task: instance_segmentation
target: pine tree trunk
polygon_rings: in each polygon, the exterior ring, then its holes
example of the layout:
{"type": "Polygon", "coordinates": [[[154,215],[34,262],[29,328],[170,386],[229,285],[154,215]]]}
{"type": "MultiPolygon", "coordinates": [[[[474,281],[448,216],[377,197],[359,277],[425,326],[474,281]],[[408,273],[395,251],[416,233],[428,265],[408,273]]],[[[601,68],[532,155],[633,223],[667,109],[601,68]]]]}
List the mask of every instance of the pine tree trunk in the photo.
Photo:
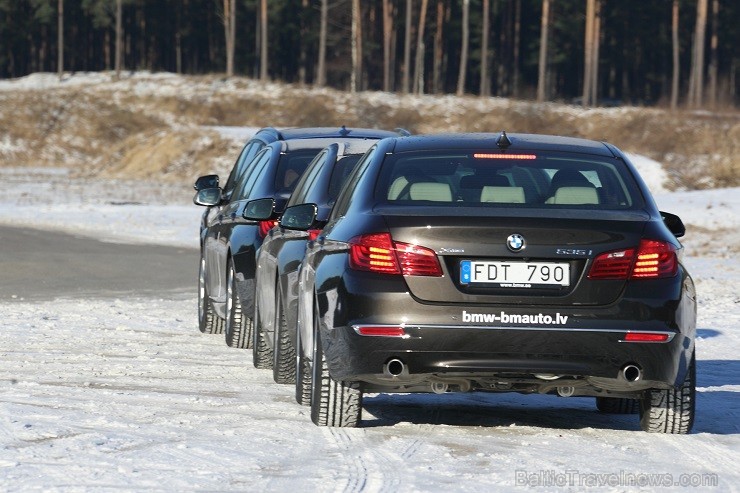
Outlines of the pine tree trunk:
{"type": "Polygon", "coordinates": [[[235,32],[236,0],[223,0],[223,20],[225,36],[226,52],[226,57],[227,61],[226,68],[226,77],[232,77],[234,73],[235,32]]]}
{"type": "Polygon", "coordinates": [[[542,3],[541,29],[539,58],[538,69],[537,102],[544,102],[547,97],[546,91],[547,77],[548,53],[549,27],[549,10],[550,0],[543,0],[542,3]]]}
{"type": "Polygon", "coordinates": [[[391,42],[393,27],[393,20],[389,3],[389,0],[383,0],[382,8],[383,12],[383,89],[386,93],[391,91],[391,42]]]}
{"type": "Polygon", "coordinates": [[[411,18],[413,5],[412,0],[406,0],[406,19],[405,24],[404,47],[404,65],[402,83],[402,90],[404,94],[408,93],[410,88],[410,62],[411,40],[411,18]]]}
{"type": "Polygon", "coordinates": [[[360,88],[361,75],[362,41],[362,34],[360,18],[360,5],[359,0],[352,0],[352,14],[351,57],[352,61],[351,84],[351,92],[357,92],[360,88]]]}
{"type": "Polygon", "coordinates": [[[417,40],[415,60],[415,66],[413,86],[413,92],[416,94],[423,93],[424,89],[423,84],[424,52],[424,39],[426,16],[428,5],[428,0],[422,0],[420,18],[417,33],[417,40]]]}
{"type": "MultiPolygon", "coordinates": [[[[307,48],[306,43],[300,42],[299,63],[299,82],[301,85],[305,85],[307,80],[307,48]]],[[[308,29],[306,25],[306,13],[309,7],[308,0],[302,0],[301,7],[300,25],[301,37],[302,40],[307,38],[308,33],[308,29]]]]}
{"type": "Polygon", "coordinates": [[[700,108],[703,104],[703,90],[704,50],[706,29],[707,5],[707,0],[698,0],[697,5],[697,17],[694,40],[689,96],[690,105],[695,108],[700,108]]]}
{"type": "Polygon", "coordinates": [[[582,101],[584,107],[591,105],[591,98],[592,92],[591,87],[593,80],[593,37],[594,39],[595,0],[587,0],[586,19],[585,38],[584,45],[585,49],[584,58],[584,71],[582,101]]]}
{"type": "Polygon", "coordinates": [[[716,109],[717,105],[718,64],[718,46],[719,0],[713,0],[712,5],[712,34],[710,44],[709,86],[709,101],[712,109],[716,109]]]}
{"type": "Polygon", "coordinates": [[[123,34],[122,21],[122,0],[117,0],[116,5],[116,35],[115,58],[115,64],[116,80],[120,79],[120,73],[122,69],[123,34]]]}
{"type": "Polygon", "coordinates": [[[324,86],[326,83],[326,66],[325,62],[326,58],[326,42],[327,34],[328,12],[328,0],[321,0],[320,28],[319,39],[319,46],[318,61],[316,85],[320,87],[324,86]]]}
{"type": "Polygon", "coordinates": [[[480,95],[484,97],[490,96],[490,79],[488,69],[489,38],[490,24],[490,4],[489,0],[483,0],[482,39],[480,67],[480,95]]]}
{"type": "Polygon", "coordinates": [[[515,7],[515,25],[513,55],[513,91],[512,95],[516,98],[519,96],[520,74],[519,65],[520,67],[520,51],[521,29],[521,0],[516,0],[515,7]]]}
{"type": "Polygon", "coordinates": [[[268,19],[267,0],[261,0],[260,17],[261,50],[260,59],[260,80],[264,82],[268,80],[268,67],[269,63],[268,56],[268,28],[267,21],[268,19]]]}
{"type": "Polygon", "coordinates": [[[595,4],[593,25],[592,56],[591,69],[592,73],[591,92],[590,100],[592,105],[598,105],[598,89],[599,67],[600,40],[601,34],[601,0],[595,0],[595,4]]]}
{"type": "Polygon", "coordinates": [[[436,94],[442,92],[442,86],[441,82],[442,74],[443,48],[442,44],[443,40],[444,15],[445,9],[444,0],[438,0],[437,5],[437,10],[436,29],[434,39],[434,52],[433,56],[434,60],[433,77],[433,82],[432,91],[436,94]]]}
{"type": "Polygon", "coordinates": [[[469,8],[470,0],[463,0],[462,35],[462,44],[457,87],[457,95],[460,96],[464,94],[465,88],[469,37],[469,8]]]}
{"type": "Polygon", "coordinates": [[[673,67],[671,93],[671,109],[675,111],[677,108],[678,100],[680,68],[679,45],[679,0],[674,0],[672,10],[672,45],[673,67]]]}
{"type": "Polygon", "coordinates": [[[59,79],[61,80],[63,76],[64,68],[64,12],[63,0],[58,0],[58,39],[57,54],[58,58],[57,63],[57,68],[59,79]]]}

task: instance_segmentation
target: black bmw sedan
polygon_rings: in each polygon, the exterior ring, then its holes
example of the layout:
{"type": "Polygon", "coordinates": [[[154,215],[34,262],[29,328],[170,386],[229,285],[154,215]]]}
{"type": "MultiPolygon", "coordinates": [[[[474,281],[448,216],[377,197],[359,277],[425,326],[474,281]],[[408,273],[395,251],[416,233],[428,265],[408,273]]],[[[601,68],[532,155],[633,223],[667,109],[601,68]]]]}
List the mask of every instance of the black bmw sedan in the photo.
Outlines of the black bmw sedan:
{"type": "Polygon", "coordinates": [[[209,207],[202,228],[199,286],[199,326],[203,333],[218,333],[222,325],[227,345],[238,348],[250,348],[252,339],[252,315],[254,307],[254,282],[256,254],[267,232],[275,225],[278,214],[282,211],[300,176],[317,153],[334,142],[378,140],[398,133],[379,130],[342,128],[339,135],[317,138],[298,138],[276,141],[263,146],[250,162],[244,165],[233,186],[233,190],[227,194],[220,188],[205,188],[198,190],[194,198],[196,204],[209,207]],[[269,220],[254,221],[244,218],[244,205],[253,198],[274,198],[276,215],[269,220]]]}
{"type": "MultiPolygon", "coordinates": [[[[326,220],[343,184],[362,155],[378,140],[362,140],[333,144],[319,153],[303,174],[286,206],[308,203],[316,206],[315,222],[309,231],[297,231],[280,225],[270,230],[264,239],[257,258],[255,310],[253,320],[254,341],[253,346],[253,363],[258,368],[272,368],[274,380],[278,383],[293,383],[295,376],[295,351],[298,287],[297,274],[304,256],[307,242],[315,239],[326,220]]],[[[265,203],[262,207],[252,202],[247,209],[262,209],[263,215],[250,218],[256,220],[269,219],[274,199],[260,199],[265,203]]]]}
{"type": "MultiPolygon", "coordinates": [[[[551,136],[501,133],[393,138],[381,140],[356,166],[319,237],[308,245],[300,277],[297,393],[310,388],[312,420],[318,425],[355,426],[360,422],[363,392],[513,392],[595,397],[599,411],[620,413],[639,411],[641,428],[650,432],[689,433],[694,418],[696,301],[694,284],[682,262],[683,224],[677,216],[659,211],[637,171],[621,151],[607,143],[551,136]]],[[[310,206],[300,205],[287,209],[281,221],[296,228],[309,228],[314,220],[310,206]]]]}

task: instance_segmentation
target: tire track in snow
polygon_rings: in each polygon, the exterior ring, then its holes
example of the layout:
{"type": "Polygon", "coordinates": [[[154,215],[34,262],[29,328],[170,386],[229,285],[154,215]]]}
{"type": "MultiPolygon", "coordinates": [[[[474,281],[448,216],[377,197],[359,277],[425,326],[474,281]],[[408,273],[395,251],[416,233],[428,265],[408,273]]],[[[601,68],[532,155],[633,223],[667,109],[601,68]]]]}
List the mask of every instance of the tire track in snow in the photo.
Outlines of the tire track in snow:
{"type": "Polygon", "coordinates": [[[395,492],[401,489],[402,482],[397,472],[396,466],[398,462],[398,456],[391,457],[383,448],[367,441],[367,436],[364,430],[347,430],[340,428],[328,428],[325,433],[331,441],[338,449],[348,469],[347,481],[344,487],[336,489],[345,493],[358,493],[367,491],[378,492],[395,492]],[[372,453],[367,453],[368,446],[373,449],[372,453]]]}

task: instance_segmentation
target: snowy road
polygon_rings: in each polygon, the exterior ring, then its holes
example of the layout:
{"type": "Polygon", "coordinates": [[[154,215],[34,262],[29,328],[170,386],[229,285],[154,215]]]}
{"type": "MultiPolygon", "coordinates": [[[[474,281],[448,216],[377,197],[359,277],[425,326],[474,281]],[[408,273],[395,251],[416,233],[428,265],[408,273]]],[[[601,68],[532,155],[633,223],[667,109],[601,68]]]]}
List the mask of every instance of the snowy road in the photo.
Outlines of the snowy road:
{"type": "MultiPolygon", "coordinates": [[[[195,293],[164,291],[155,296],[135,294],[90,298],[63,296],[47,302],[5,298],[0,303],[0,491],[347,491],[472,491],[508,490],[515,486],[536,491],[566,489],[672,491],[679,481],[713,483],[716,491],[738,491],[740,454],[740,299],[738,293],[740,264],[735,256],[728,253],[687,259],[699,292],[698,388],[697,419],[693,434],[686,436],[651,435],[639,431],[636,416],[610,416],[597,413],[592,399],[483,394],[369,396],[365,402],[362,429],[319,429],[311,423],[307,409],[294,403],[292,388],[273,384],[270,373],[252,368],[250,351],[227,349],[221,336],[204,336],[197,331],[195,293]]],[[[0,173],[0,224],[16,224],[33,216],[30,208],[45,210],[39,225],[47,227],[63,216],[67,222],[59,229],[119,231],[111,222],[125,217],[130,230],[145,231],[159,243],[194,244],[199,210],[188,204],[189,191],[162,206],[122,205],[110,216],[106,204],[129,189],[124,186],[106,198],[79,195],[60,185],[46,198],[29,198],[16,190],[1,190],[10,181],[0,173]]],[[[737,207],[727,200],[734,215],[737,207]]]]}

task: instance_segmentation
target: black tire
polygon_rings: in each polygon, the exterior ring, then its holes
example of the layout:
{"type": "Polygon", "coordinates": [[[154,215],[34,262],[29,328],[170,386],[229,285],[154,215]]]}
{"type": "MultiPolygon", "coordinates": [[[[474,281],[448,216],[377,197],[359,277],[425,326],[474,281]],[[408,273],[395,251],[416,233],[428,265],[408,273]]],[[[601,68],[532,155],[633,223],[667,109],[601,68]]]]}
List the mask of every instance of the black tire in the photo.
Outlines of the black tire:
{"type": "Polygon", "coordinates": [[[303,353],[300,330],[297,330],[296,339],[296,370],[295,393],[296,402],[303,406],[310,406],[311,402],[311,365],[309,361],[303,353]]]}
{"type": "Polygon", "coordinates": [[[637,414],[639,411],[640,400],[636,399],[621,398],[605,397],[596,397],[596,403],[598,411],[607,414],[637,414]]]}
{"type": "Polygon", "coordinates": [[[256,369],[272,369],[273,351],[269,346],[261,329],[261,318],[257,303],[255,303],[255,309],[252,328],[252,337],[253,363],[256,369]]]}
{"type": "Polygon", "coordinates": [[[205,280],[205,258],[201,255],[199,270],[198,293],[198,313],[199,329],[202,333],[211,334],[219,334],[223,332],[224,328],[224,322],[215,312],[212,305],[205,280]]]}
{"type": "Polygon", "coordinates": [[[647,391],[640,402],[640,424],[643,431],[655,433],[682,434],[688,434],[693,426],[695,411],[695,384],[696,380],[695,355],[693,355],[683,383],[677,388],[654,390],[647,391]]]}
{"type": "Polygon", "coordinates": [[[289,336],[287,324],[283,307],[282,296],[279,287],[276,287],[275,334],[275,343],[273,351],[273,378],[276,383],[283,384],[294,384],[296,380],[296,374],[295,349],[293,345],[292,340],[289,336]]]}
{"type": "Polygon", "coordinates": [[[251,347],[252,333],[252,322],[248,317],[244,316],[236,287],[236,279],[233,259],[229,258],[227,275],[226,294],[226,318],[224,324],[225,342],[229,347],[245,349],[251,347]]]}
{"type": "Polygon", "coordinates": [[[361,421],[362,403],[362,392],[359,382],[338,382],[331,378],[323,351],[318,331],[315,331],[314,340],[314,351],[312,374],[311,419],[318,426],[347,427],[357,427],[361,421]]]}

